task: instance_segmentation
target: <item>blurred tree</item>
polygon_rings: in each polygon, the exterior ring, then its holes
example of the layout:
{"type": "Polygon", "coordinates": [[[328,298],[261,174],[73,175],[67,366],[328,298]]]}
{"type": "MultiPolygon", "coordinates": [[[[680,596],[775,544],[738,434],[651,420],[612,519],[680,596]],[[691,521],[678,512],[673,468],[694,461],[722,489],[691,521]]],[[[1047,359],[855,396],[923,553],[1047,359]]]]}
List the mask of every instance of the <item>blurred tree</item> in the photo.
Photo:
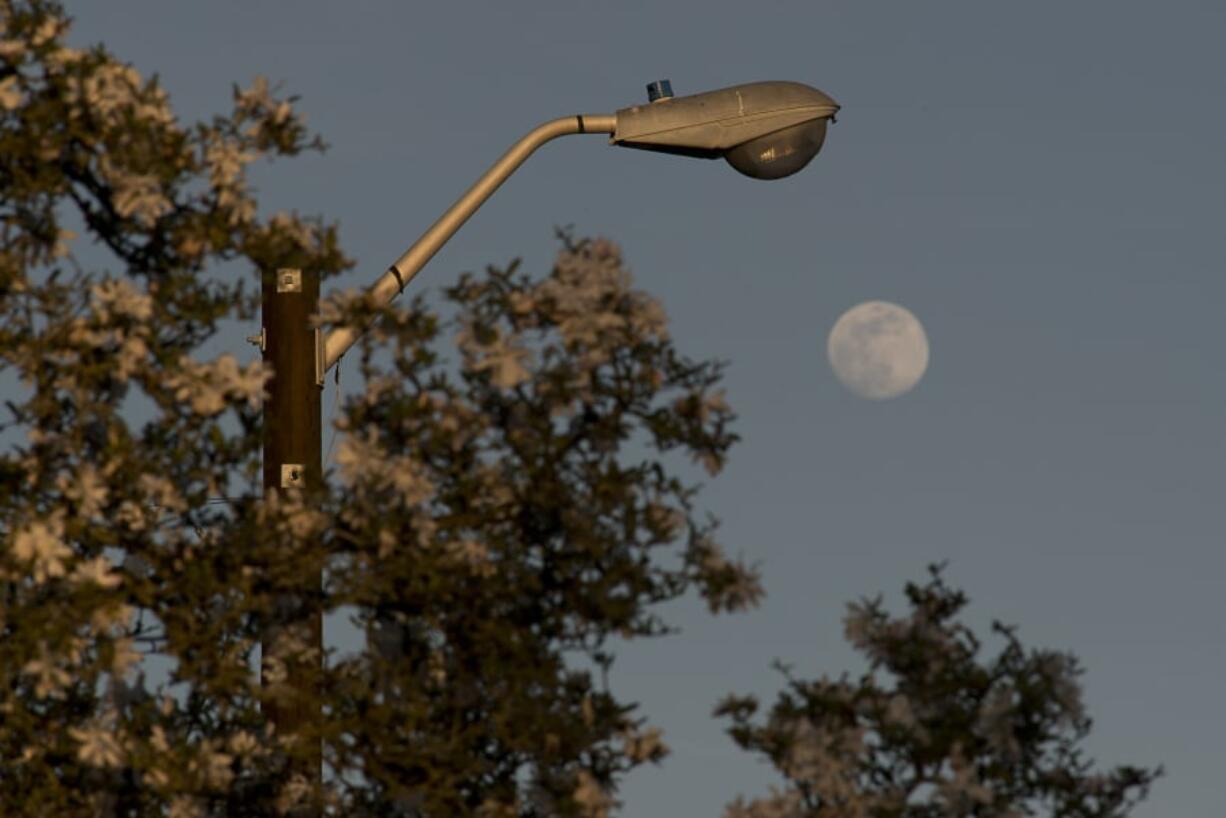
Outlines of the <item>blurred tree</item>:
{"type": "Polygon", "coordinates": [[[964,593],[946,585],[936,565],[927,584],[906,586],[911,615],[891,619],[877,598],[849,605],[845,623],[847,640],[869,660],[869,672],[854,683],[847,678],[803,681],[781,665],[788,685],[763,721],[754,722],[755,698],[730,696],[715,711],[732,722],[729,733],[740,747],[765,756],[787,780],[785,789],[748,803],[740,799],[729,807],[725,818],[938,818],[964,816],[1012,817],[1048,814],[1057,818],[1122,818],[1143,798],[1160,771],[1127,766],[1094,773],[1079,746],[1092,727],[1082,704],[1079,663],[1071,654],[1023,648],[1013,627],[993,622],[992,631],[1004,646],[992,660],[980,661],[981,641],[956,618],[968,601],[964,593]]]}
{"type": "MultiPolygon", "coordinates": [[[[249,163],[323,147],[305,129],[292,104],[261,80],[234,92],[233,110],[203,123],[180,124],[162,88],[100,47],[81,50],[66,45],[69,22],[59,4],[45,0],[0,0],[0,362],[9,398],[0,465],[0,814],[8,816],[263,816],[316,808],[335,815],[603,816],[625,771],[665,754],[658,735],[596,678],[612,661],[607,639],[663,634],[653,605],[697,588],[714,612],[750,606],[760,593],[754,574],[724,557],[694,505],[695,488],[678,477],[672,449],[717,472],[733,440],[715,363],[688,361],[673,347],[658,303],[636,289],[614,244],[565,237],[555,267],[542,278],[494,268],[445,291],[453,307],[443,319],[418,302],[374,313],[359,295],[341,295],[322,305],[325,318],[377,319],[357,352],[366,390],[346,402],[338,418],[337,468],[317,494],[261,494],[259,486],[264,367],[201,349],[250,330],[260,271],[289,265],[334,274],[348,267],[332,224],[293,213],[261,214],[246,177],[249,163]],[[270,702],[305,695],[271,659],[259,684],[259,641],[290,592],[316,586],[322,611],[350,611],[368,639],[354,651],[328,657],[307,689],[318,692],[322,718],[295,735],[277,735],[265,717],[270,702]],[[76,227],[112,261],[92,270],[73,251],[76,227]],[[325,768],[322,787],[294,772],[322,746],[325,768]],[[450,361],[440,349],[454,335],[460,354],[450,361]]],[[[298,645],[293,661],[320,668],[314,645],[298,645]]]]}

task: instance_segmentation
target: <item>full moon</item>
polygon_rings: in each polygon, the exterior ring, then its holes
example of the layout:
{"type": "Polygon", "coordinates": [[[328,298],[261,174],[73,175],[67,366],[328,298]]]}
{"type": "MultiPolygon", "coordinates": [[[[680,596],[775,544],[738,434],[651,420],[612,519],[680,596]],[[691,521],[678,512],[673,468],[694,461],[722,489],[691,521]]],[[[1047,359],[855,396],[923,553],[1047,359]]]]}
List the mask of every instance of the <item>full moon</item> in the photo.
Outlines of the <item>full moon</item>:
{"type": "Polygon", "coordinates": [[[911,312],[900,306],[886,301],[868,301],[849,309],[836,321],[829,335],[827,349],[830,362],[836,376],[852,393],[864,398],[878,400],[894,398],[912,389],[926,372],[929,356],[929,346],[923,327],[911,312]]]}

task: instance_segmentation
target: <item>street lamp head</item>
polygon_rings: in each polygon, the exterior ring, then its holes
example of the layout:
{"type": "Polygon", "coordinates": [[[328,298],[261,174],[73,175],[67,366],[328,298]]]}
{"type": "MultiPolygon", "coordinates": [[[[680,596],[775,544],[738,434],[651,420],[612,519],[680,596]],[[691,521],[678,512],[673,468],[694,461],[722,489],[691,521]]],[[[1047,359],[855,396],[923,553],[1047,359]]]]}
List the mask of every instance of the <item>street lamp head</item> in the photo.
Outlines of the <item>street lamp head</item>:
{"type": "Polygon", "coordinates": [[[802,169],[821,149],[829,120],[833,121],[840,106],[825,93],[800,83],[780,81],[751,83],[685,97],[673,97],[667,80],[649,85],[651,103],[617,110],[612,143],[627,147],[706,158],[724,157],[737,171],[760,180],[786,177],[802,169]]]}

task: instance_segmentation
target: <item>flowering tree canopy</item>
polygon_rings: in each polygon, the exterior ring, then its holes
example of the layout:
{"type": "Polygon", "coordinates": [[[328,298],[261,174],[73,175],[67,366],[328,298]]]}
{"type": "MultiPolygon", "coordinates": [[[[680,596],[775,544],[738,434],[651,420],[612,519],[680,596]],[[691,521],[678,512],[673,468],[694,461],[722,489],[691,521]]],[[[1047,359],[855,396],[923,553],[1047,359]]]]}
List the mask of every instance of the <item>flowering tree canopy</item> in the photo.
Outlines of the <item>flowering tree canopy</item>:
{"type": "Polygon", "coordinates": [[[724,556],[677,467],[688,456],[714,474],[733,441],[717,364],[687,360],[672,345],[661,306],[636,288],[615,245],[566,237],[554,268],[537,279],[511,268],[466,277],[445,293],[454,307],[444,320],[417,302],[378,311],[352,293],[322,303],[322,319],[375,322],[353,354],[366,384],[338,413],[335,467],[318,490],[263,493],[259,482],[266,367],[239,360],[236,340],[251,329],[261,271],[294,266],[332,275],[348,267],[331,223],[293,213],[262,214],[246,177],[249,163],[321,148],[288,100],[262,80],[234,92],[232,111],[192,125],[178,121],[161,86],[99,47],[82,50],[67,45],[69,21],[54,1],[4,0],[0,6],[0,367],[7,397],[0,479],[0,815],[263,816],[309,809],[337,815],[606,815],[622,774],[667,752],[658,735],[599,680],[612,658],[607,640],[664,633],[653,606],[696,588],[715,612],[751,606],[760,593],[754,574],[724,556]],[[289,645],[284,655],[260,657],[261,641],[293,595],[313,586],[310,605],[354,622],[365,639],[348,646],[289,645]],[[302,698],[321,715],[300,730],[280,735],[268,716],[271,705],[302,698]],[[73,248],[80,231],[111,259],[95,269],[73,248]],[[323,778],[299,774],[322,747],[323,778]],[[315,674],[289,682],[286,663],[315,674]]]}
{"type": "Polygon", "coordinates": [[[1125,765],[1104,773],[1095,772],[1079,746],[1092,726],[1082,703],[1079,664],[1072,654],[1023,648],[1014,627],[993,622],[992,631],[1003,647],[991,661],[980,661],[981,641],[956,618],[968,601],[963,593],[946,585],[937,566],[927,585],[907,585],[910,616],[890,618],[878,598],[849,605],[845,623],[847,640],[869,660],[869,672],[854,683],[846,677],[800,681],[781,665],[789,684],[763,721],[754,722],[758,704],[753,697],[728,697],[715,712],[731,721],[729,732],[739,746],[765,756],[786,779],[786,787],[768,797],[731,804],[725,818],[927,818],[1052,816],[1056,818],[1123,818],[1144,795],[1159,772],[1125,765]]]}

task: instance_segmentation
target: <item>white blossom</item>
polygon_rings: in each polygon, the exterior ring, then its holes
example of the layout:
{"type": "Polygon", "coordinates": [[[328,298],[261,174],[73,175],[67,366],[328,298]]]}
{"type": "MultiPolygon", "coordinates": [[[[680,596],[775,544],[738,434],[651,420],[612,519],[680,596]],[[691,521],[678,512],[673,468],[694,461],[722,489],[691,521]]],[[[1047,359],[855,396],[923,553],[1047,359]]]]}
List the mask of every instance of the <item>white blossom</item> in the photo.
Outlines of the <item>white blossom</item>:
{"type": "Polygon", "coordinates": [[[255,755],[260,749],[260,743],[251,733],[244,730],[241,730],[230,735],[227,741],[227,747],[233,754],[239,757],[247,757],[255,755]]]}
{"type": "Polygon", "coordinates": [[[151,730],[150,737],[150,745],[160,754],[164,755],[170,753],[170,746],[166,736],[165,731],[161,725],[154,725],[151,730]]]}
{"type": "Polygon", "coordinates": [[[1060,709],[1060,722],[1070,724],[1084,716],[1084,708],[1080,686],[1076,682],[1075,661],[1070,655],[1056,653],[1047,653],[1039,659],[1040,672],[1044,675],[1051,686],[1051,696],[1060,709]]]}
{"type": "Polygon", "coordinates": [[[62,71],[65,67],[79,62],[85,57],[85,53],[80,50],[67,47],[59,47],[48,54],[46,58],[49,69],[53,72],[62,71]]]}
{"type": "Polygon", "coordinates": [[[233,777],[231,766],[234,757],[227,753],[217,750],[214,741],[206,741],[202,747],[198,763],[209,786],[218,789],[223,789],[229,785],[233,777]]]}
{"type": "Polygon", "coordinates": [[[96,516],[105,504],[109,494],[109,489],[105,480],[94,465],[86,463],[79,466],[72,477],[62,473],[57,481],[58,486],[75,505],[77,513],[82,517],[87,519],[96,516]]]}
{"type": "Polygon", "coordinates": [[[851,645],[862,650],[868,648],[874,637],[876,619],[870,606],[861,602],[854,602],[847,605],[847,611],[843,620],[845,637],[851,645]]]}
{"type": "Polygon", "coordinates": [[[79,744],[77,753],[78,759],[87,764],[101,768],[118,768],[123,764],[124,754],[112,730],[99,723],[92,723],[82,728],[69,728],[69,733],[79,744]]]}
{"type": "Polygon", "coordinates": [[[291,119],[292,115],[292,107],[288,100],[281,100],[273,109],[270,118],[271,123],[279,125],[283,124],[291,119]]]}
{"type": "Polygon", "coordinates": [[[444,652],[440,650],[432,650],[427,657],[426,668],[427,674],[431,682],[435,685],[440,687],[445,684],[448,678],[446,666],[446,656],[444,652]]]}
{"type": "Polygon", "coordinates": [[[707,537],[703,537],[691,545],[690,559],[697,567],[699,575],[713,586],[707,593],[708,606],[712,612],[742,610],[755,606],[763,596],[763,590],[756,574],[742,565],[730,562],[719,544],[707,537]]]}
{"type": "Polygon", "coordinates": [[[106,279],[91,287],[91,308],[98,319],[104,322],[110,321],[113,316],[127,317],[139,322],[147,322],[153,315],[153,300],[148,294],[137,289],[127,279],[106,279]]]}
{"type": "Polygon", "coordinates": [[[228,226],[235,227],[251,223],[256,213],[256,203],[252,198],[233,188],[225,188],[218,199],[219,204],[226,210],[228,226]]]}
{"type": "Polygon", "coordinates": [[[154,768],[145,770],[142,775],[142,781],[154,790],[164,790],[169,786],[171,781],[170,777],[164,769],[158,768],[154,768]]]}
{"type": "Polygon", "coordinates": [[[632,331],[639,337],[663,339],[667,337],[667,315],[662,305],[658,300],[640,292],[636,292],[631,295],[632,309],[629,320],[632,331]]]}
{"type": "Polygon", "coordinates": [[[81,80],[78,92],[83,101],[104,118],[108,118],[123,108],[133,103],[135,89],[140,87],[141,79],[138,72],[132,67],[109,62],[99,66],[89,75],[81,80]]]}
{"type": "Polygon", "coordinates": [[[782,792],[772,786],[769,798],[759,799],[747,803],[740,796],[725,809],[724,818],[803,818],[806,814],[800,794],[795,789],[782,792]]]}
{"type": "Polygon", "coordinates": [[[685,515],[679,510],[657,502],[651,502],[646,505],[645,514],[648,525],[659,530],[661,538],[665,540],[672,540],[685,522],[685,515]]]}
{"type": "Polygon", "coordinates": [[[141,653],[133,648],[133,641],[129,638],[118,638],[112,644],[112,660],[110,666],[111,673],[118,678],[124,678],[131,669],[139,664],[143,657],[141,653]]]}
{"type": "Polygon", "coordinates": [[[698,407],[698,417],[701,423],[706,423],[712,415],[727,415],[731,413],[731,409],[726,401],[724,389],[713,393],[703,393],[700,397],[698,407]]]}
{"type": "Polygon", "coordinates": [[[33,563],[33,579],[36,584],[41,584],[52,578],[65,576],[65,568],[64,561],[72,556],[72,551],[62,542],[63,530],[63,522],[61,517],[53,516],[45,520],[36,521],[19,530],[13,540],[13,554],[19,561],[33,563]]]}
{"type": "Polygon", "coordinates": [[[951,772],[950,776],[941,778],[938,783],[939,798],[953,814],[959,815],[968,814],[973,805],[990,805],[993,800],[993,791],[981,781],[975,765],[966,759],[959,746],[955,745],[949,764],[951,772]]]}
{"type": "Polygon", "coordinates": [[[666,335],[666,315],[659,303],[644,293],[631,289],[632,277],[622,264],[620,252],[612,242],[598,239],[588,243],[580,252],[567,252],[559,256],[554,275],[536,287],[532,296],[557,324],[567,345],[588,347],[586,361],[589,366],[601,363],[608,358],[605,347],[624,342],[626,334],[641,338],[653,337],[663,339],[666,335]]]}
{"type": "MultiPolygon", "coordinates": [[[[95,322],[91,322],[79,317],[72,320],[68,326],[68,340],[72,345],[88,349],[97,349],[106,347],[114,341],[117,336],[115,330],[98,327],[95,322]]],[[[63,350],[58,353],[62,362],[67,366],[70,361],[74,363],[79,360],[79,356],[75,350],[63,350]]]]}
{"type": "Polygon", "coordinates": [[[23,104],[24,100],[24,94],[19,86],[18,75],[11,75],[0,82],[0,108],[8,111],[15,110],[23,104]]]}
{"type": "Polygon", "coordinates": [[[306,802],[311,792],[311,785],[305,777],[296,773],[282,788],[276,800],[276,807],[281,814],[288,813],[295,807],[306,802]]]}
{"type": "Polygon", "coordinates": [[[48,16],[33,33],[31,40],[32,44],[36,47],[40,47],[56,37],[59,33],[62,20],[53,16],[48,16]]]}
{"type": "Polygon", "coordinates": [[[205,150],[205,160],[210,169],[210,184],[217,190],[232,188],[239,182],[244,173],[245,166],[259,157],[257,153],[243,150],[238,142],[232,139],[219,138],[210,143],[205,150]]]}
{"type": "Polygon", "coordinates": [[[205,814],[205,810],[199,799],[189,796],[178,795],[174,797],[170,804],[168,818],[203,818],[205,814]]]}
{"type": "Polygon", "coordinates": [[[194,412],[206,416],[216,415],[226,408],[227,399],[245,400],[251,408],[259,408],[265,397],[265,384],[272,375],[261,361],[254,361],[244,368],[239,366],[233,355],[225,354],[210,363],[198,363],[185,356],[179,360],[180,370],[167,378],[167,385],[174,389],[176,398],[190,403],[194,412]]]}
{"type": "Polygon", "coordinates": [[[186,510],[187,506],[186,502],[176,487],[167,479],[159,474],[141,474],[137,481],[137,488],[150,504],[170,514],[178,514],[186,510]]]}
{"type": "Polygon", "coordinates": [[[276,656],[264,655],[261,661],[261,676],[264,683],[271,687],[283,684],[288,680],[288,668],[284,660],[276,656]]]}
{"type": "Polygon", "coordinates": [[[586,770],[580,770],[578,774],[578,783],[573,793],[573,799],[580,808],[583,818],[607,818],[612,807],[616,806],[616,802],[608,792],[604,790],[592,775],[586,770]]]}
{"type": "Polygon", "coordinates": [[[512,484],[514,476],[508,474],[501,468],[492,464],[483,463],[476,466],[473,473],[474,485],[476,492],[474,507],[487,514],[498,514],[509,513],[509,508],[515,504],[517,497],[512,484]]]}
{"type": "Polygon", "coordinates": [[[20,40],[0,40],[0,57],[11,62],[17,62],[26,55],[27,49],[26,44],[20,40]]]}
{"type": "Polygon", "coordinates": [[[496,329],[494,338],[487,344],[480,343],[470,328],[466,328],[458,334],[457,343],[471,362],[470,367],[474,372],[490,371],[492,384],[499,389],[509,389],[529,379],[532,373],[520,362],[531,359],[531,352],[519,345],[517,336],[504,333],[500,329],[496,329]]]}
{"type": "Polygon", "coordinates": [[[135,609],[121,602],[113,601],[94,609],[91,615],[90,626],[95,633],[99,634],[118,633],[126,630],[135,615],[135,609]]]}
{"type": "Polygon", "coordinates": [[[35,678],[35,696],[40,699],[61,697],[64,689],[72,682],[72,677],[51,655],[45,643],[40,643],[39,648],[39,654],[37,658],[27,661],[22,668],[22,673],[35,678]]]}
{"type": "Polygon", "coordinates": [[[149,350],[143,338],[133,335],[124,338],[113,360],[113,374],[119,382],[124,383],[133,375],[139,372],[149,353],[149,350]]]}
{"type": "Polygon", "coordinates": [[[108,61],[95,69],[92,73],[77,81],[73,95],[77,101],[83,102],[104,122],[111,125],[120,125],[125,114],[130,113],[140,119],[164,125],[172,124],[173,118],[164,89],[145,86],[139,73],[130,66],[108,61]]]}
{"type": "Polygon", "coordinates": [[[57,239],[51,251],[51,256],[56,259],[69,257],[71,254],[70,242],[76,239],[77,235],[74,231],[67,229],[59,229],[57,233],[57,239]]]}
{"type": "Polygon", "coordinates": [[[130,500],[124,500],[114,514],[114,521],[118,524],[133,532],[144,531],[148,526],[145,512],[135,503],[130,500]]]}
{"type": "Polygon", "coordinates": [[[390,456],[379,442],[377,429],[369,428],[363,437],[353,434],[345,435],[338,447],[336,458],[343,479],[350,487],[365,480],[376,486],[391,488],[397,492],[406,506],[412,506],[424,502],[433,496],[435,490],[424,466],[408,456],[390,456]]]}
{"type": "Polygon", "coordinates": [[[780,765],[781,770],[791,779],[808,784],[825,799],[838,803],[848,803],[855,800],[859,793],[857,782],[857,760],[864,750],[864,727],[830,729],[806,719],[799,719],[785,727],[791,737],[787,752],[780,765]]]}
{"type": "Polygon", "coordinates": [[[975,726],[975,732],[986,740],[990,747],[1010,758],[1017,758],[1021,750],[1013,725],[1014,692],[1011,687],[1003,684],[997,684],[989,692],[980,705],[975,726]]]}
{"type": "Polygon", "coordinates": [[[160,181],[154,175],[142,174],[140,175],[122,175],[112,180],[115,186],[114,197],[115,210],[122,216],[134,218],[142,227],[149,228],[155,224],[156,220],[173,209],[173,205],[162,191],[160,181]]]}
{"type": "Polygon", "coordinates": [[[532,294],[517,290],[513,290],[508,295],[508,301],[512,311],[515,315],[520,316],[526,315],[537,308],[536,298],[532,294]]]}
{"type": "Polygon", "coordinates": [[[632,729],[624,731],[622,735],[624,755],[633,762],[637,763],[655,760],[668,753],[668,748],[662,740],[660,728],[652,727],[642,731],[632,729]]]}
{"type": "Polygon", "coordinates": [[[215,362],[215,377],[224,383],[226,390],[231,396],[240,400],[246,400],[250,407],[257,408],[261,405],[265,396],[265,386],[272,374],[265,369],[260,361],[254,361],[244,369],[239,367],[234,357],[229,355],[223,355],[215,362]]]}
{"type": "Polygon", "coordinates": [[[283,492],[268,492],[260,512],[261,520],[288,532],[296,539],[303,540],[318,534],[326,527],[330,518],[323,512],[306,503],[301,492],[296,489],[283,492]]]}
{"type": "Polygon", "coordinates": [[[252,86],[239,92],[237,99],[237,104],[241,111],[254,111],[260,108],[272,107],[272,100],[267,77],[260,75],[254,79],[252,86]]]}
{"type": "Polygon", "coordinates": [[[908,729],[913,728],[918,724],[908,697],[902,694],[895,694],[889,699],[885,714],[885,720],[887,724],[908,729]]]}
{"type": "Polygon", "coordinates": [[[470,539],[462,539],[448,544],[447,549],[448,555],[456,562],[466,567],[474,574],[484,577],[492,576],[496,570],[495,566],[491,562],[489,549],[484,543],[470,539]]]}
{"type": "Polygon", "coordinates": [[[93,584],[105,589],[112,589],[117,587],[122,583],[122,578],[112,570],[113,566],[105,556],[100,555],[92,559],[84,561],[78,564],[72,573],[70,579],[79,584],[93,584]]]}
{"type": "Polygon", "coordinates": [[[295,215],[284,211],[277,211],[269,220],[269,227],[290,237],[298,246],[308,250],[315,248],[318,244],[318,237],[314,226],[304,221],[295,215]]]}

